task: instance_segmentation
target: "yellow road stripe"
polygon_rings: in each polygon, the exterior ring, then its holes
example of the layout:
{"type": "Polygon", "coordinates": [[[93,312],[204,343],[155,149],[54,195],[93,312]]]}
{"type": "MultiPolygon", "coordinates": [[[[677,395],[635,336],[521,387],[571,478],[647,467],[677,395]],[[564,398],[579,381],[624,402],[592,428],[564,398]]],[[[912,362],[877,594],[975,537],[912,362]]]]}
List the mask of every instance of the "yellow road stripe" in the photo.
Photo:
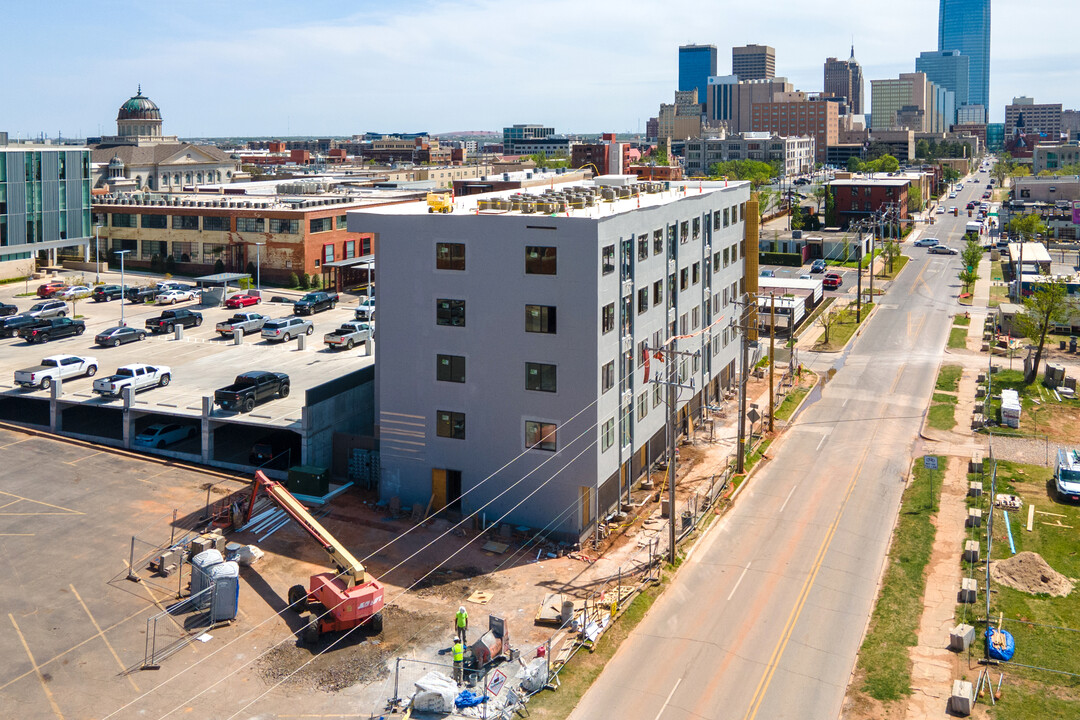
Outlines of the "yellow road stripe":
{"type": "MultiPolygon", "coordinates": [[[[128,670],[122,662],[112,645],[76,589],[73,584],[68,584],[71,590],[86,613],[94,627],[113,656],[122,672],[128,670]]],[[[139,689],[131,675],[126,675],[127,678],[137,693],[139,689]]]]}
{"type": "Polygon", "coordinates": [[[64,720],[64,717],[59,708],[46,682],[20,629],[17,624],[13,615],[9,612],[9,618],[27,654],[33,669],[36,673],[42,688],[46,695],[53,712],[60,720],[64,720]]]}

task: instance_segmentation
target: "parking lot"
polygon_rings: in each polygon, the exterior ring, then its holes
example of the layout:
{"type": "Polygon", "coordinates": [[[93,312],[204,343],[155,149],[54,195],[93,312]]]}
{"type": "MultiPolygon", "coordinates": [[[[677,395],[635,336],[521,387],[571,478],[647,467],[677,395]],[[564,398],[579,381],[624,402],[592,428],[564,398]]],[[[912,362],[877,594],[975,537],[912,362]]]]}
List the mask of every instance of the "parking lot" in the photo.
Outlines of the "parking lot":
{"type": "MultiPolygon", "coordinates": [[[[828,266],[824,273],[817,273],[810,275],[813,279],[820,280],[824,278],[825,274],[834,273],[841,275],[843,281],[839,289],[835,290],[824,289],[824,297],[844,296],[850,293],[854,297],[857,280],[855,269],[838,266],[828,266]]],[[[762,264],[759,269],[773,271],[775,278],[798,278],[802,275],[811,274],[810,262],[798,268],[794,267],[762,264]]]]}

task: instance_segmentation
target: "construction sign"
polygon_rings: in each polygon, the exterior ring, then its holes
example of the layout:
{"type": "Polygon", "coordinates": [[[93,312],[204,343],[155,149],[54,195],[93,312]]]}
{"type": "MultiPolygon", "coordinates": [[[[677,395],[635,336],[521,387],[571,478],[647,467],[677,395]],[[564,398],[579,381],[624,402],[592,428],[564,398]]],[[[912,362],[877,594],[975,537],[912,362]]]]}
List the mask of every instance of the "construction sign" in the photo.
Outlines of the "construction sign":
{"type": "Polygon", "coordinates": [[[506,675],[500,670],[495,670],[490,679],[487,685],[487,691],[493,695],[498,696],[506,681],[506,675]]]}

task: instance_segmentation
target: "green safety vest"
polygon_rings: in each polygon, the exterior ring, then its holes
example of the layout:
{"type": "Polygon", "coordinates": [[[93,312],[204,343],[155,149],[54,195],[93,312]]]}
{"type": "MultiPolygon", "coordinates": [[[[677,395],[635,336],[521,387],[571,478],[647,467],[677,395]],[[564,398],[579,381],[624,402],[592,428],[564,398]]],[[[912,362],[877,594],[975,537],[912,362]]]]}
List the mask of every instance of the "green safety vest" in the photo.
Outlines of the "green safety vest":
{"type": "Polygon", "coordinates": [[[460,642],[456,642],[453,647],[453,662],[463,662],[464,656],[464,646],[460,642]]]}
{"type": "Polygon", "coordinates": [[[457,612],[456,615],[456,622],[458,628],[463,628],[467,627],[467,621],[468,617],[467,612],[457,612]]]}

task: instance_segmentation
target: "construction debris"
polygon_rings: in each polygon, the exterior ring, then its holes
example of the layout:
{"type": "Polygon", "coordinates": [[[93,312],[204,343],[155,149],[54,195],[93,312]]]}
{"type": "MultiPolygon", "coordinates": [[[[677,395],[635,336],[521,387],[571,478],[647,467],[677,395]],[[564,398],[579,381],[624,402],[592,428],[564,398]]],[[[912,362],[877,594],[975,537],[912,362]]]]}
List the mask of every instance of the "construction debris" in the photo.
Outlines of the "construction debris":
{"type": "Polygon", "coordinates": [[[493,598],[493,594],[491,591],[481,590],[477,590],[467,598],[467,602],[478,604],[487,604],[493,598]]]}

